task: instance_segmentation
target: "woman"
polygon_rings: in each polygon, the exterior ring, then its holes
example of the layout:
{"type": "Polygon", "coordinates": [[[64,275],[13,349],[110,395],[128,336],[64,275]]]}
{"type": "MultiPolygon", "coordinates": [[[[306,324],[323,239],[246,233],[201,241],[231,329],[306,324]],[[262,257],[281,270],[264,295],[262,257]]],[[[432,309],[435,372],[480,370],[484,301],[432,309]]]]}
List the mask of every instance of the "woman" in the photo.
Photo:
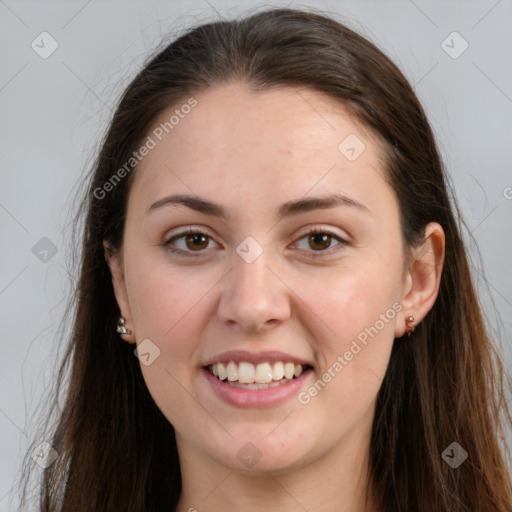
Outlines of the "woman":
{"type": "Polygon", "coordinates": [[[126,90],[115,113],[95,165],[84,206],[86,217],[73,334],[59,378],[62,384],[69,363],[69,391],[50,443],[58,456],[45,472],[41,495],[41,511],[298,510],[321,511],[512,511],[512,493],[503,440],[504,425],[512,419],[505,405],[503,369],[487,335],[457,221],[431,128],[410,85],[393,63],[368,41],[327,16],[277,8],[238,21],[213,23],[192,29],[151,59],[126,90]]]}

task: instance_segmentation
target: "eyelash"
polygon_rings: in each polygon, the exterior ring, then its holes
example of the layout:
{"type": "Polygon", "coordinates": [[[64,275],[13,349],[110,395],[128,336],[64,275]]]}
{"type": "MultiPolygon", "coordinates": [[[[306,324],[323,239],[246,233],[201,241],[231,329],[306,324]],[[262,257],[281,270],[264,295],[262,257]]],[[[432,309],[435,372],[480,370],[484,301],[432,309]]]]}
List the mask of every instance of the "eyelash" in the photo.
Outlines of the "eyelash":
{"type": "MultiPolygon", "coordinates": [[[[168,251],[179,256],[190,257],[196,257],[201,256],[202,250],[196,253],[174,248],[169,245],[176,240],[188,235],[193,235],[197,234],[202,235],[210,239],[213,239],[208,233],[198,228],[189,228],[188,230],[180,233],[172,237],[163,244],[167,251],[168,251]]],[[[301,240],[306,237],[317,234],[325,234],[330,236],[338,241],[340,246],[346,246],[348,242],[329,230],[320,228],[313,228],[307,232],[298,239],[301,240]]],[[[318,251],[306,251],[313,253],[305,255],[308,257],[313,258],[325,257],[331,254],[330,249],[318,251]]]]}

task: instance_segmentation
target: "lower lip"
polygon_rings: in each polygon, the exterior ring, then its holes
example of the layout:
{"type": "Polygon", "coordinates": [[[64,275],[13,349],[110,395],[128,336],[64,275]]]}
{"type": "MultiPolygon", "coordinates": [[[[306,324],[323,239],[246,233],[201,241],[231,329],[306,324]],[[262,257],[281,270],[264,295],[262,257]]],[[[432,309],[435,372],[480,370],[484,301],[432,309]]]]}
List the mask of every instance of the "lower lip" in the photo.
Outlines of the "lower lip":
{"type": "Polygon", "coordinates": [[[248,407],[259,408],[268,407],[283,403],[293,397],[298,395],[306,380],[313,372],[312,368],[308,369],[297,378],[283,384],[265,389],[246,389],[234,387],[221,380],[216,377],[207,369],[203,367],[202,371],[217,396],[226,403],[239,407],[248,407]]]}

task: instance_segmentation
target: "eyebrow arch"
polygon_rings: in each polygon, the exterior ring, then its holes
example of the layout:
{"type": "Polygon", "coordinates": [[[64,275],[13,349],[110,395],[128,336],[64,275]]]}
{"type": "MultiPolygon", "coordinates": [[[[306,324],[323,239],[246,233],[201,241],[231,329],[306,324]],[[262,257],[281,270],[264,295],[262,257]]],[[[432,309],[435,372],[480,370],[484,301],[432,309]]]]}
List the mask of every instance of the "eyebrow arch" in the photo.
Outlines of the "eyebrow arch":
{"type": "MultiPolygon", "coordinates": [[[[333,195],[305,198],[287,202],[280,206],[278,210],[278,217],[283,218],[302,213],[318,209],[326,209],[338,206],[346,206],[353,207],[359,210],[367,213],[371,213],[368,207],[361,203],[353,199],[342,194],[333,194],[333,195]]],[[[211,201],[198,196],[178,194],[165,197],[157,201],[150,206],[146,214],[150,213],[165,206],[175,204],[180,204],[204,214],[218,217],[227,220],[228,216],[226,210],[221,206],[211,201]]]]}

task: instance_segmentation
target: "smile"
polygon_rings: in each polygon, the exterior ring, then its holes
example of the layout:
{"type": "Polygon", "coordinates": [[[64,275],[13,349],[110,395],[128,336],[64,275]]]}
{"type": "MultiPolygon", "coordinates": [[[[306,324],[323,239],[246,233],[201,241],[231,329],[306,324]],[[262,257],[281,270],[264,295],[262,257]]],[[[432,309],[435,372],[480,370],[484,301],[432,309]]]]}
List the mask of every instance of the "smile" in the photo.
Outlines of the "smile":
{"type": "Polygon", "coordinates": [[[298,363],[278,361],[273,363],[267,362],[256,364],[242,361],[238,363],[231,360],[228,364],[220,362],[207,366],[210,373],[219,379],[233,386],[248,389],[264,389],[281,385],[299,377],[308,367],[298,363]]]}

